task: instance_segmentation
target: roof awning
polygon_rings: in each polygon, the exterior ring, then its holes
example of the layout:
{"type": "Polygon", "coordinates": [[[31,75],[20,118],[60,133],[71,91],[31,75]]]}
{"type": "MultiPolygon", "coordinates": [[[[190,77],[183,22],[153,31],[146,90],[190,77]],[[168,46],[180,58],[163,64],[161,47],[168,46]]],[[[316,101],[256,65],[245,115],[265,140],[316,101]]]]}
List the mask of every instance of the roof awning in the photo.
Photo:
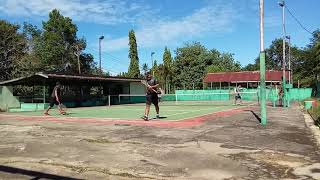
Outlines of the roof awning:
{"type": "MultiPolygon", "coordinates": [[[[228,72],[212,73],[208,73],[203,80],[205,83],[216,82],[260,82],[260,72],[258,71],[244,71],[240,72],[228,72]]],[[[282,77],[282,71],[278,71],[268,70],[270,71],[266,71],[266,77],[265,77],[267,82],[274,82],[281,81],[282,77]]],[[[286,77],[288,80],[288,71],[286,71],[286,77]]]]}
{"type": "Polygon", "coordinates": [[[62,84],[73,85],[91,85],[95,86],[102,85],[101,83],[114,82],[119,82],[117,83],[126,82],[140,82],[140,79],[130,78],[116,77],[106,76],[102,76],[80,75],[71,75],[55,73],[35,73],[35,74],[6,81],[0,82],[0,86],[19,85],[25,85],[29,86],[40,85],[51,85],[58,81],[62,84]]]}

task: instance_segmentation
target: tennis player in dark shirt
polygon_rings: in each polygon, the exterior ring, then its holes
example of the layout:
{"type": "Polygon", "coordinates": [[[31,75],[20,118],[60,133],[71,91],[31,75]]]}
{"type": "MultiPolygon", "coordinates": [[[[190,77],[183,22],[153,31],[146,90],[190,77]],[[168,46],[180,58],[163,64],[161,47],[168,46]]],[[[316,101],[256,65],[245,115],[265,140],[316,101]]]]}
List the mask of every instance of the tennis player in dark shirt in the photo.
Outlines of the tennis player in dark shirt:
{"type": "MultiPolygon", "coordinates": [[[[49,106],[44,113],[45,115],[49,115],[49,111],[54,105],[58,105],[61,104],[61,95],[60,97],[61,91],[61,86],[60,82],[56,82],[56,86],[54,88],[50,97],[50,104],[49,106]]],[[[58,107],[58,111],[59,109],[60,114],[65,114],[65,113],[60,107],[59,105],[58,107]]]]}
{"type": "Polygon", "coordinates": [[[158,89],[159,84],[156,79],[152,77],[151,73],[147,73],[146,76],[147,84],[148,84],[147,88],[146,97],[146,102],[145,113],[143,117],[141,118],[147,121],[149,120],[148,117],[150,109],[151,104],[154,104],[155,106],[156,114],[157,112],[156,118],[159,119],[159,101],[157,91],[157,87],[158,89]]]}

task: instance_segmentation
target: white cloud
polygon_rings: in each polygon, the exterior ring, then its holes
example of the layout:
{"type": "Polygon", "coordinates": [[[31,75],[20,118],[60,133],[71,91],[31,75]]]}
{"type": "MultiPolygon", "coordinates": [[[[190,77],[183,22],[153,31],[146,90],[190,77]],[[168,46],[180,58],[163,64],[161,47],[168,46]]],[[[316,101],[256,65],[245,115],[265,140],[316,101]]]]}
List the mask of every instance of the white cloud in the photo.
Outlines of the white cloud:
{"type": "Polygon", "coordinates": [[[30,16],[43,17],[47,16],[49,12],[53,9],[57,9],[61,11],[63,15],[68,16],[77,21],[94,22],[100,24],[107,24],[130,23],[135,22],[139,18],[152,13],[149,7],[145,5],[141,5],[134,3],[114,0],[104,1],[93,0],[89,1],[83,0],[32,0],[28,1],[24,0],[0,0],[0,9],[2,13],[13,16],[30,16]]]}
{"type": "MultiPolygon", "coordinates": [[[[184,17],[178,20],[157,20],[150,23],[146,22],[142,23],[136,31],[137,43],[140,48],[153,47],[162,47],[171,43],[179,41],[184,41],[189,38],[194,37],[201,37],[203,34],[211,32],[221,32],[230,31],[232,28],[232,23],[235,17],[236,13],[230,6],[219,6],[208,6],[197,10],[192,14],[184,17]]],[[[111,51],[128,48],[128,35],[118,38],[106,40],[108,42],[104,49],[111,51]]]]}
{"type": "MultiPolygon", "coordinates": [[[[11,16],[26,16],[43,18],[47,16],[49,11],[55,8],[60,10],[63,15],[71,17],[75,21],[117,25],[122,24],[130,24],[134,25],[139,48],[154,47],[162,47],[166,45],[177,45],[177,42],[182,42],[204,36],[207,33],[221,33],[232,30],[233,23],[239,14],[236,9],[237,2],[234,5],[233,1],[227,3],[223,0],[217,0],[208,4],[202,8],[198,9],[183,17],[178,19],[172,19],[168,16],[160,16],[159,10],[150,7],[144,3],[136,3],[129,1],[125,1],[111,0],[107,1],[95,0],[88,1],[84,0],[31,0],[27,2],[24,0],[0,0],[0,13],[4,13],[11,16]]],[[[128,48],[128,37],[126,33],[123,37],[115,38],[105,38],[105,44],[103,50],[112,51],[128,48]]]]}

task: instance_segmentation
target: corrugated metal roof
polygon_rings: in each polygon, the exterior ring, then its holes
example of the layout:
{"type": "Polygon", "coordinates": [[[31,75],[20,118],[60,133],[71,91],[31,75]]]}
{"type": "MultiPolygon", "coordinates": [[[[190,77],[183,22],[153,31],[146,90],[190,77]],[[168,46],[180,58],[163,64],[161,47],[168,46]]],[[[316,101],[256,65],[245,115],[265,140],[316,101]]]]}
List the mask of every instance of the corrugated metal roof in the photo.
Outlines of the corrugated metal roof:
{"type": "MultiPolygon", "coordinates": [[[[203,80],[203,81],[208,83],[209,82],[245,82],[260,81],[260,71],[243,71],[241,72],[228,72],[212,73],[208,73],[203,80]]],[[[267,71],[266,72],[266,81],[281,81],[282,73],[282,71],[277,71],[269,70],[267,71]]],[[[286,79],[288,79],[288,71],[286,71],[286,79]]]]}

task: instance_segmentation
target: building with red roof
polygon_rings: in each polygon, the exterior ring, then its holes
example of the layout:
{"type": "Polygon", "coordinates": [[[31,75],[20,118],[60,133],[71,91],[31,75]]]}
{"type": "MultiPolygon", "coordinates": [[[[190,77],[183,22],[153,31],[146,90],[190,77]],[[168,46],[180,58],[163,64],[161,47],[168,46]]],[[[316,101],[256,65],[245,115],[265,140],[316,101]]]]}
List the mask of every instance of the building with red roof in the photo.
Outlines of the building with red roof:
{"type": "MultiPolygon", "coordinates": [[[[242,71],[240,72],[225,72],[213,73],[209,73],[204,77],[203,81],[204,83],[213,84],[220,83],[220,87],[222,82],[224,84],[228,83],[229,86],[233,84],[242,84],[246,83],[248,88],[250,82],[250,85],[257,86],[260,82],[260,71],[242,71]]],[[[281,82],[282,76],[282,71],[267,70],[266,73],[266,83],[269,84],[275,82],[281,82]]],[[[288,71],[286,71],[286,79],[288,79],[289,75],[288,71]]]]}

